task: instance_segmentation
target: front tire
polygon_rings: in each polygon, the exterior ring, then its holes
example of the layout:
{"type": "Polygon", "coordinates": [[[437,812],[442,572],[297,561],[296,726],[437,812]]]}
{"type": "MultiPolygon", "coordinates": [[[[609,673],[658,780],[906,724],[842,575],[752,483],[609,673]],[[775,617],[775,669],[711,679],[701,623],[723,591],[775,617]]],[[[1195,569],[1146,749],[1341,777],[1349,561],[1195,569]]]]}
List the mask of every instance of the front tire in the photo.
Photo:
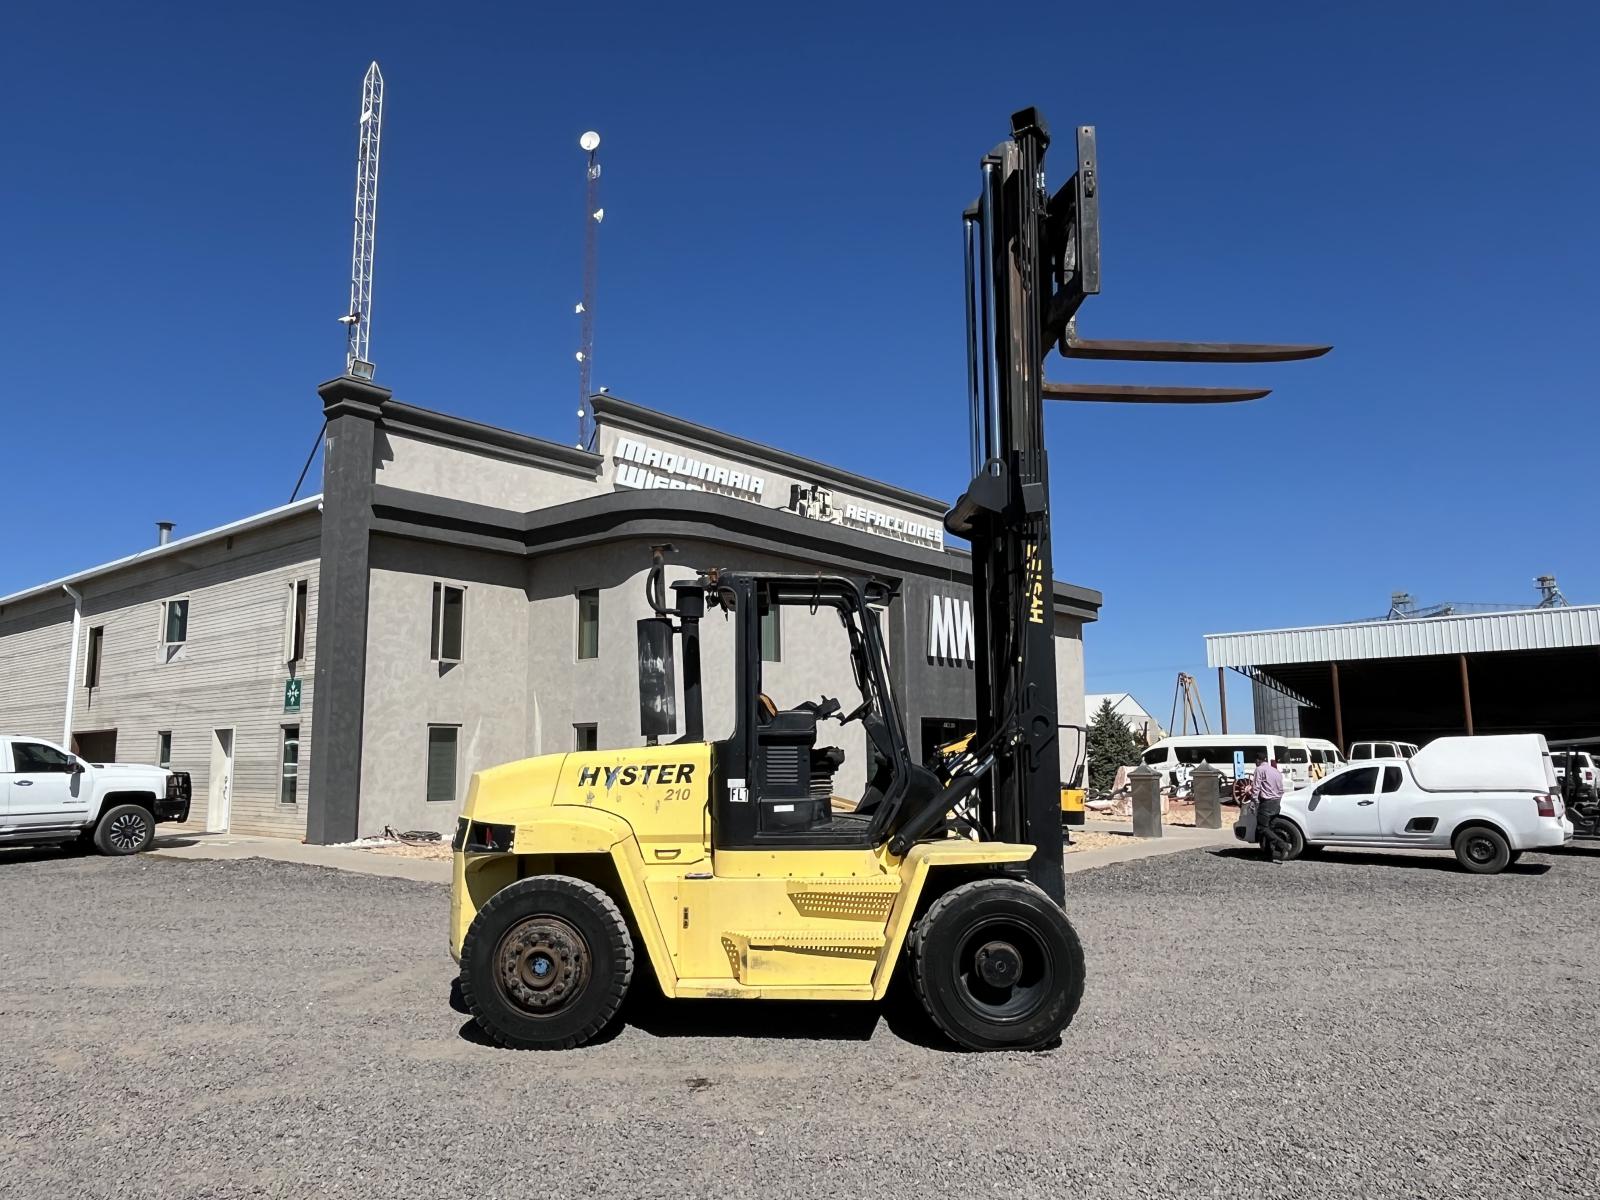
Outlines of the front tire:
{"type": "Polygon", "coordinates": [[[1454,837],[1452,844],[1455,855],[1462,867],[1470,873],[1483,874],[1498,874],[1512,862],[1510,847],[1504,836],[1497,831],[1485,826],[1473,826],[1458,832],[1454,837]]]}
{"type": "Polygon", "coordinates": [[[589,1042],[615,1019],[631,981],[634,964],[634,946],[620,909],[601,888],[574,878],[549,874],[520,880],[496,893],[477,914],[462,943],[460,995],[480,1027],[498,1044],[516,1049],[567,1049],[589,1042]]]}
{"type": "Polygon", "coordinates": [[[962,1047],[973,1050],[1036,1049],[1053,1043],[1076,1014],[1086,981],[1083,952],[1074,929],[1061,909],[1036,886],[1018,880],[991,878],[960,885],[936,901],[916,923],[910,941],[914,988],[926,1012],[943,1033],[962,1047]]]}
{"type": "Polygon", "coordinates": [[[94,830],[93,843],[102,854],[113,856],[130,855],[148,850],[154,841],[155,821],[149,810],[134,804],[117,805],[103,813],[94,830]]]}

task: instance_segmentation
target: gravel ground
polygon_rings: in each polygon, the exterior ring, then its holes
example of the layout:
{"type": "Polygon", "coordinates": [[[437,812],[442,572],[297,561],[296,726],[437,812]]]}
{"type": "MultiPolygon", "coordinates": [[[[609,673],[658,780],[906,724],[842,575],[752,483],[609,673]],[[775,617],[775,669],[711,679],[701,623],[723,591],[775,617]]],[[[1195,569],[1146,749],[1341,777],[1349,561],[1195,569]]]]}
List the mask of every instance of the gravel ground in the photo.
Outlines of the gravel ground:
{"type": "Polygon", "coordinates": [[[1423,1196],[1594,1195],[1600,1124],[1600,852],[1531,857],[1501,878],[1467,877],[1445,859],[1329,853],[1325,860],[1272,867],[1225,850],[1180,853],[1070,877],[1078,920],[1092,973],[1082,1012],[1059,1049],[1041,1054],[962,1055],[937,1046],[920,1022],[895,1007],[643,1003],[610,1042],[562,1055],[491,1049],[449,1005],[444,888],[255,860],[217,863],[0,851],[0,1022],[0,1192],[9,1197],[644,1196],[792,1197],[853,1196],[1423,1196]]]}

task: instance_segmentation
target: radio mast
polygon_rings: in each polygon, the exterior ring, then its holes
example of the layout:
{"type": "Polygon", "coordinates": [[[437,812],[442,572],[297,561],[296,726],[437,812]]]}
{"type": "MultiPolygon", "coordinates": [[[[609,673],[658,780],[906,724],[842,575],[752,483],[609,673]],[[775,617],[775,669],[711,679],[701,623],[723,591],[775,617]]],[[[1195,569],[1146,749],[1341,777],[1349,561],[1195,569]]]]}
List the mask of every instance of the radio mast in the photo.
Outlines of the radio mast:
{"type": "Polygon", "coordinates": [[[356,182],[350,300],[347,314],[339,319],[347,328],[347,374],[371,380],[374,370],[370,355],[370,341],[378,177],[384,81],[377,63],[373,61],[366,72],[363,83],[356,182]]]}
{"type": "Polygon", "coordinates": [[[578,449],[591,449],[594,436],[594,419],[590,402],[593,349],[593,327],[597,273],[597,243],[599,226],[603,219],[604,211],[599,204],[599,185],[601,170],[597,157],[600,135],[592,130],[581,135],[579,145],[588,155],[586,192],[583,296],[576,309],[581,318],[580,348],[576,354],[580,376],[580,400],[578,408],[578,449]]]}

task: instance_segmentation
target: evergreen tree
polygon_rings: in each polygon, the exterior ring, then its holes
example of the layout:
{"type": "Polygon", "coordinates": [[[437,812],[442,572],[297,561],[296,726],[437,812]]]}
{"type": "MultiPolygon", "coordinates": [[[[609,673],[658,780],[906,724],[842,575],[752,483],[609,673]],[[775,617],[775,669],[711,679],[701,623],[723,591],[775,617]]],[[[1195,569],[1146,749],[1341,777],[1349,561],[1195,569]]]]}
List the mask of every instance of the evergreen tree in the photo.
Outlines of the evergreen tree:
{"type": "Polygon", "coordinates": [[[1138,739],[1122,717],[1113,710],[1110,701],[1103,701],[1099,710],[1093,715],[1086,736],[1086,743],[1089,760],[1089,787],[1097,791],[1107,791],[1112,787],[1118,767],[1136,765],[1142,752],[1138,739]]]}

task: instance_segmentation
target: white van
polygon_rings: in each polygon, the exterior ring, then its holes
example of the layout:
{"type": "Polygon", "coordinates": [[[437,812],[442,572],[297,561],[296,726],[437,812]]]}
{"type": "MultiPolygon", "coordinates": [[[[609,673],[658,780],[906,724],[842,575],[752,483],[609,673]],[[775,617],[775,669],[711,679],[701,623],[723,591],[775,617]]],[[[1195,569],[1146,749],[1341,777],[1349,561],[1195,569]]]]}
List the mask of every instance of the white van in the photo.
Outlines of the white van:
{"type": "Polygon", "coordinates": [[[1395,758],[1410,759],[1418,753],[1418,747],[1413,743],[1390,741],[1361,741],[1352,744],[1349,757],[1351,761],[1395,758]]]}
{"type": "Polygon", "coordinates": [[[1163,786],[1177,787],[1187,784],[1189,773],[1204,761],[1224,775],[1223,793],[1227,796],[1235,776],[1235,753],[1241,753],[1245,776],[1253,774],[1257,755],[1264,754],[1277,761],[1289,786],[1305,783],[1308,777],[1309,751],[1303,747],[1293,750],[1290,739],[1259,734],[1224,735],[1218,734],[1168,736],[1144,752],[1140,762],[1162,773],[1163,786]]]}
{"type": "Polygon", "coordinates": [[[1322,778],[1343,766],[1347,760],[1341,751],[1331,742],[1324,739],[1304,738],[1289,740],[1290,747],[1305,747],[1309,760],[1309,778],[1314,779],[1322,778]]]}

